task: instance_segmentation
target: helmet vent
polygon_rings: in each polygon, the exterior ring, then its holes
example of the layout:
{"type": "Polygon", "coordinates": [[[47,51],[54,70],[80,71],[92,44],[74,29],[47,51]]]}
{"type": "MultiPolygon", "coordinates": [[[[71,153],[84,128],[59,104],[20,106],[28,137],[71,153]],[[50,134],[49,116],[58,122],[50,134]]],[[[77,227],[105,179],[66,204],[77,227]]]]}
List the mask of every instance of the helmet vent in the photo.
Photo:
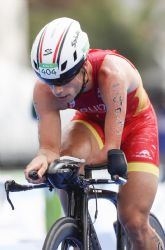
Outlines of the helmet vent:
{"type": "Polygon", "coordinates": [[[77,54],[76,50],[73,54],[74,60],[75,62],[77,59],[77,54]]]}
{"type": "Polygon", "coordinates": [[[64,71],[66,69],[67,61],[65,61],[65,62],[61,64],[61,71],[64,71]]]}

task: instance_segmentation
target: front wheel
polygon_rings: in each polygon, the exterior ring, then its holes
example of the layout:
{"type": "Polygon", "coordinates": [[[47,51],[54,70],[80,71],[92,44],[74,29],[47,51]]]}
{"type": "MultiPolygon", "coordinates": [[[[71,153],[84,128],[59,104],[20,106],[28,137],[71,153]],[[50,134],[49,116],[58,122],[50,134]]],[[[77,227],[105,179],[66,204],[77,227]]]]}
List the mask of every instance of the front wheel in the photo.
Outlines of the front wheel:
{"type": "Polygon", "coordinates": [[[65,218],[60,218],[51,228],[46,237],[42,250],[66,250],[73,249],[73,247],[77,247],[77,249],[83,250],[83,246],[82,241],[78,227],[77,221],[75,219],[68,217],[63,217],[65,218]]]}

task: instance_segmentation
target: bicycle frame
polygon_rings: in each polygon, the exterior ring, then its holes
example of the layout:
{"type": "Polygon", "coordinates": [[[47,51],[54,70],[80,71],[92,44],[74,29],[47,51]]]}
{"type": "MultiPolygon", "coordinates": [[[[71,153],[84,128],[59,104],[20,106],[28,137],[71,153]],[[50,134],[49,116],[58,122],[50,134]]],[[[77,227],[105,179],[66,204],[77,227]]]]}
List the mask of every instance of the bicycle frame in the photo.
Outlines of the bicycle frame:
{"type": "MultiPolygon", "coordinates": [[[[59,227],[62,229],[64,224],[68,230],[72,227],[73,233],[68,233],[68,238],[64,238],[60,239],[67,246],[80,244],[81,250],[89,250],[90,240],[92,240],[92,249],[102,250],[95,230],[89,214],[88,207],[88,203],[90,199],[96,199],[96,213],[97,211],[97,199],[106,199],[113,203],[116,208],[117,213],[117,200],[118,192],[93,187],[98,184],[109,184],[114,183],[119,185],[124,184],[126,180],[117,176],[111,176],[113,180],[107,179],[92,179],[90,175],[91,170],[98,170],[107,169],[106,166],[85,166],[85,175],[81,178],[77,173],[73,183],[71,179],[68,184],[67,188],[61,188],[67,191],[69,203],[68,201],[67,217],[59,219],[57,223],[54,223],[53,230],[53,235],[48,234],[45,240],[46,244],[46,248],[43,249],[51,250],[48,243],[59,244],[58,233],[59,227]],[[75,244],[71,243],[74,237],[75,244]],[[67,239],[69,238],[71,242],[67,239]]],[[[54,173],[52,170],[47,172],[47,182],[42,184],[28,185],[22,185],[18,184],[13,180],[5,182],[5,188],[8,200],[12,208],[14,208],[9,196],[9,192],[16,192],[30,190],[40,188],[47,188],[51,191],[56,188],[56,183],[58,175],[54,180],[55,174],[58,174],[59,169],[60,175],[68,170],[72,170],[78,168],[79,160],[78,162],[70,161],[68,165],[64,161],[63,163],[66,168],[58,168],[54,173]]],[[[131,242],[128,237],[120,223],[117,216],[117,220],[114,227],[116,235],[117,243],[117,250],[132,249],[131,242]]],[[[165,236],[164,231],[159,221],[154,215],[150,213],[149,218],[150,224],[158,234],[162,240],[165,246],[165,236]]],[[[63,235],[63,231],[61,230],[61,236],[63,235]]],[[[52,233],[51,229],[49,232],[52,233]]],[[[69,249],[67,248],[62,248],[63,249],[69,249]]]]}
{"type": "MultiPolygon", "coordinates": [[[[94,238],[94,243],[97,247],[95,248],[98,250],[102,250],[95,230],[89,214],[88,207],[88,203],[90,199],[96,199],[96,204],[98,199],[107,199],[111,202],[117,207],[117,192],[100,189],[94,188],[96,187],[91,188],[91,185],[104,184],[123,184],[123,180],[117,179],[118,180],[102,179],[92,179],[90,178],[88,169],[85,169],[85,178],[84,176],[81,183],[81,180],[75,187],[66,190],[68,197],[69,203],[68,201],[67,215],[65,216],[74,218],[78,223],[81,233],[83,245],[83,250],[89,250],[90,239],[91,235],[89,235],[90,228],[92,230],[92,234],[94,238]]],[[[20,185],[12,181],[10,182],[6,182],[5,186],[8,200],[13,209],[15,209],[9,197],[9,192],[13,192],[24,191],[39,188],[43,188],[47,187],[51,190],[56,187],[50,183],[35,185],[20,185]]],[[[116,232],[117,240],[117,250],[121,250],[120,245],[121,234],[123,230],[118,220],[117,221],[117,228],[116,232]]],[[[102,169],[101,167],[96,170],[102,169]]]]}
{"type": "MultiPolygon", "coordinates": [[[[92,223],[89,213],[88,208],[88,201],[95,198],[97,203],[97,199],[106,199],[113,203],[116,208],[116,212],[117,210],[117,199],[118,193],[114,191],[97,188],[94,187],[92,188],[88,186],[86,187],[80,187],[72,190],[72,191],[68,190],[67,192],[68,198],[68,202],[67,215],[65,216],[72,217],[80,222],[79,223],[79,227],[83,236],[83,250],[85,250],[89,249],[89,226],[92,227],[92,231],[95,239],[95,242],[97,246],[97,250],[101,249],[97,234],[92,223]]],[[[123,232],[123,229],[120,223],[117,218],[116,227],[115,231],[117,240],[117,250],[122,249],[122,244],[120,243],[123,232]]],[[[119,183],[118,183],[114,181],[109,182],[107,179],[91,179],[90,182],[94,184],[104,183],[104,181],[107,185],[107,183],[111,184],[112,183],[121,184],[119,180],[119,183]]],[[[85,177],[89,175],[85,173],[85,177]]],[[[88,181],[88,176],[87,179],[88,181]]]]}

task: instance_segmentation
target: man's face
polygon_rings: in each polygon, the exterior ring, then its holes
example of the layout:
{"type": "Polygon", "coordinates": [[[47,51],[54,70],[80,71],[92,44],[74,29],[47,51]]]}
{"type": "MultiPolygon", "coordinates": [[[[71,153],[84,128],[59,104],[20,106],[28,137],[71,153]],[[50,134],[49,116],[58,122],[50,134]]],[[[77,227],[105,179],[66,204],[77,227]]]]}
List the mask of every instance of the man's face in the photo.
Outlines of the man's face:
{"type": "Polygon", "coordinates": [[[51,89],[56,98],[60,100],[68,103],[74,100],[75,97],[77,96],[81,89],[83,84],[83,70],[81,69],[80,71],[74,78],[69,81],[64,85],[60,86],[54,85],[50,86],[51,89]]]}

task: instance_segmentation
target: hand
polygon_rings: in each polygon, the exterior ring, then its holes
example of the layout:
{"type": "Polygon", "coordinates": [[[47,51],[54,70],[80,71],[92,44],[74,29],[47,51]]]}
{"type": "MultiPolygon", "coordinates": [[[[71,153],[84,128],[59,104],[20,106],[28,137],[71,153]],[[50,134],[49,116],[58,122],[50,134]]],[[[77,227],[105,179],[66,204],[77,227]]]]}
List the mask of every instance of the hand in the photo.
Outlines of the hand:
{"type": "Polygon", "coordinates": [[[48,167],[48,163],[47,158],[45,155],[40,155],[36,157],[26,166],[25,172],[24,170],[25,177],[28,182],[36,184],[41,183],[43,183],[45,179],[44,177],[44,173],[45,173],[48,167]],[[32,180],[29,176],[29,173],[32,171],[37,171],[38,177],[40,177],[36,180],[32,180]]]}

